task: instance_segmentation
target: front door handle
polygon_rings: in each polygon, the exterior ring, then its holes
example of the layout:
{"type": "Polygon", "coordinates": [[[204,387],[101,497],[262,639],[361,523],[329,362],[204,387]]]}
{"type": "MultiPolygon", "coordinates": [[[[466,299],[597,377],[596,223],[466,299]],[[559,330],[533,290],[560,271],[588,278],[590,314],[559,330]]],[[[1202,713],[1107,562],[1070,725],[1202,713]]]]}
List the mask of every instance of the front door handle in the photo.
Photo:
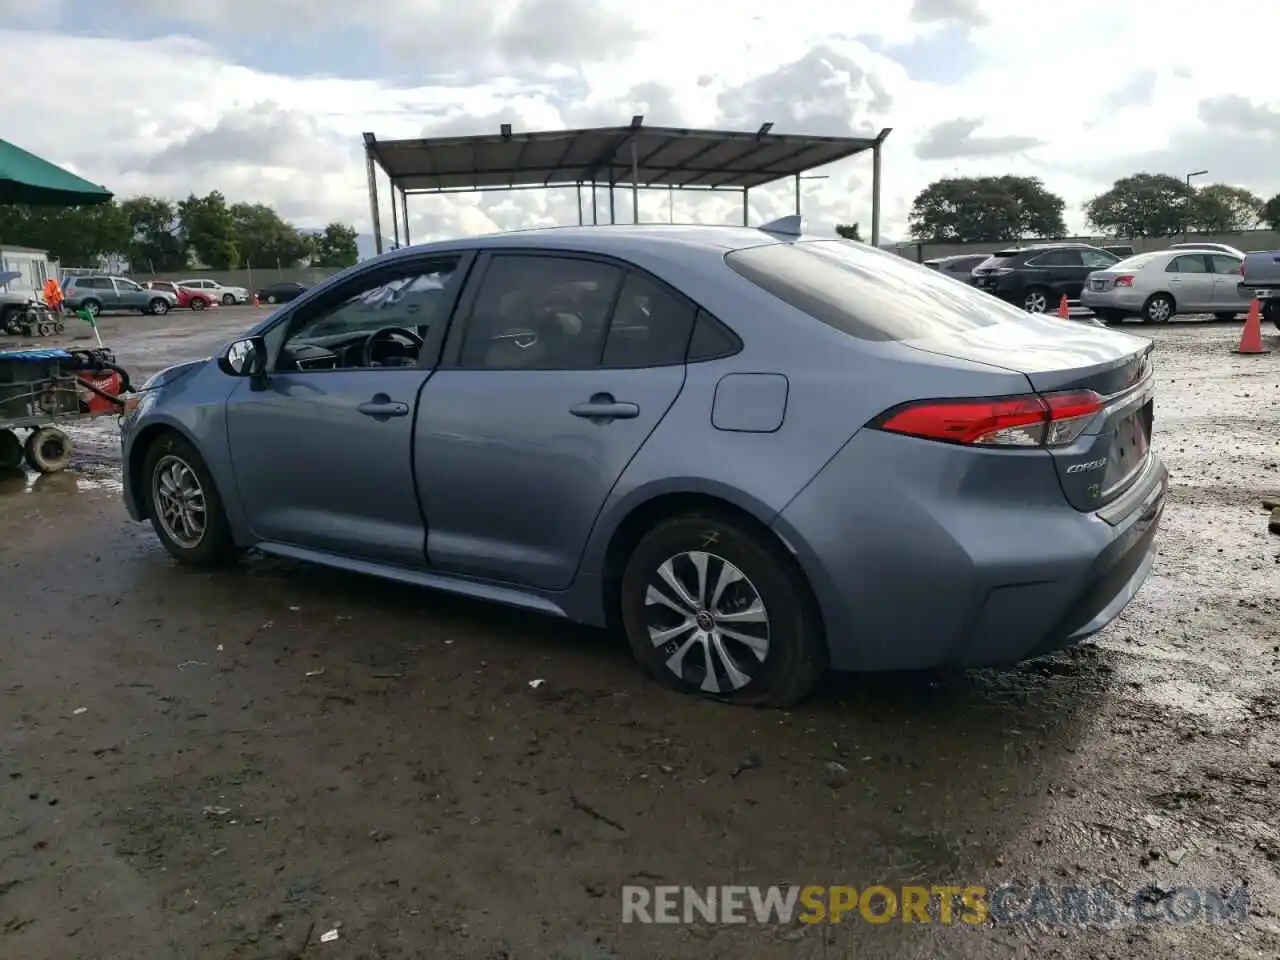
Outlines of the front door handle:
{"type": "Polygon", "coordinates": [[[640,410],[638,404],[627,402],[619,402],[609,393],[600,393],[592,396],[589,401],[576,404],[569,409],[572,416],[593,420],[610,421],[616,419],[632,419],[639,416],[640,410]]]}
{"type": "Polygon", "coordinates": [[[409,405],[402,402],[392,401],[388,395],[379,393],[370,400],[359,404],[357,409],[360,414],[377,419],[383,420],[393,417],[401,417],[409,414],[409,405]]]}

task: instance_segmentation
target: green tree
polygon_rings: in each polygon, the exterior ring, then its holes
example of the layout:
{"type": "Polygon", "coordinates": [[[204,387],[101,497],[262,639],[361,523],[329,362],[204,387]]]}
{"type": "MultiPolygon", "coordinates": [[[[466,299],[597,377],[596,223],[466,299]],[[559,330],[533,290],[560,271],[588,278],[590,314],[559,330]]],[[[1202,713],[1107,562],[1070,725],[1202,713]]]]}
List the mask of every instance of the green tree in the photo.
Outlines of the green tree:
{"type": "Polygon", "coordinates": [[[1066,233],[1063,219],[1064,201],[1046,189],[1041,179],[1027,177],[1001,176],[992,177],[943,178],[929,185],[914,198],[909,218],[910,231],[917,240],[952,242],[999,242],[1031,237],[1056,237],[1066,233]]]}
{"type": "Polygon", "coordinates": [[[86,207],[37,207],[0,205],[0,236],[7,242],[47,251],[52,258],[67,266],[97,266],[102,258],[126,253],[129,239],[128,222],[119,204],[112,201],[104,204],[86,207]]]}
{"type": "Polygon", "coordinates": [[[1253,229],[1258,225],[1263,205],[1262,199],[1247,189],[1223,184],[1211,184],[1197,190],[1192,194],[1190,210],[1190,227],[1204,233],[1227,233],[1253,229]]]}
{"type": "Polygon", "coordinates": [[[1274,231],[1280,231],[1280,194],[1277,194],[1263,204],[1259,213],[1259,222],[1266,225],[1270,229],[1274,231]]]}
{"type": "Polygon", "coordinates": [[[336,268],[344,268],[355,264],[358,259],[357,232],[352,226],[336,222],[327,225],[321,233],[314,238],[315,256],[314,265],[319,267],[336,268]]]}
{"type": "Polygon", "coordinates": [[[849,224],[840,224],[835,227],[836,233],[841,237],[849,240],[861,242],[860,227],[859,223],[855,223],[849,224]]]}
{"type": "Polygon", "coordinates": [[[300,235],[292,225],[285,221],[270,207],[262,204],[237,203],[230,207],[234,239],[241,263],[249,267],[289,267],[310,256],[313,248],[310,238],[300,235]]]}
{"type": "Polygon", "coordinates": [[[194,251],[201,261],[211,269],[220,270],[232,270],[237,268],[240,262],[240,256],[235,237],[235,222],[223,194],[216,190],[203,197],[191,195],[177,206],[181,224],[181,234],[187,246],[194,251]]]}
{"type": "Polygon", "coordinates": [[[1085,209],[1089,224],[1100,230],[1123,238],[1170,236],[1181,231],[1188,213],[1188,187],[1184,181],[1166,174],[1139,173],[1115,181],[1111,189],[1089,201],[1085,209]]]}
{"type": "Polygon", "coordinates": [[[169,201],[158,197],[141,196],[124,200],[120,206],[127,224],[128,240],[125,253],[133,270],[155,272],[178,271],[186,268],[188,261],[186,246],[179,230],[180,223],[175,205],[169,201]]]}

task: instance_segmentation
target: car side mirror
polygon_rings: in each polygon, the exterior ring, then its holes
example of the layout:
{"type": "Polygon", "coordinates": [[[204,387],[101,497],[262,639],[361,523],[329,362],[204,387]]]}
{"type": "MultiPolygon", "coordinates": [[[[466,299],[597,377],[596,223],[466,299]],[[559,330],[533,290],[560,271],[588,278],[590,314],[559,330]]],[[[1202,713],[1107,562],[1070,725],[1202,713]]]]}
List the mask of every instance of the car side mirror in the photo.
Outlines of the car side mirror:
{"type": "Polygon", "coordinates": [[[235,341],[229,345],[219,358],[218,363],[223,372],[231,376],[250,378],[253,389],[261,389],[266,385],[267,349],[265,340],[261,335],[235,341]]]}

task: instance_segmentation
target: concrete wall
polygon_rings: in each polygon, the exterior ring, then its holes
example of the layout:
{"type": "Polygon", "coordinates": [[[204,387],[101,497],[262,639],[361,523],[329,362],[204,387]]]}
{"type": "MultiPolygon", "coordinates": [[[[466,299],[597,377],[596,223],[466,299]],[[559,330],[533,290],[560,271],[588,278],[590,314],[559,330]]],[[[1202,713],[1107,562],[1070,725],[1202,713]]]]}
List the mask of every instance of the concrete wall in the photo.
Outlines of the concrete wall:
{"type": "MultiPolygon", "coordinates": [[[[918,261],[966,253],[988,253],[1006,247],[1018,245],[1006,242],[962,244],[908,243],[896,244],[889,248],[907,258],[918,261]]],[[[1218,234],[1189,233],[1185,239],[1190,242],[1212,242],[1230,245],[1247,252],[1253,250],[1280,250],[1280,232],[1268,230],[1258,230],[1238,233],[1218,234]]],[[[1184,240],[1182,234],[1171,237],[1118,239],[1085,236],[1061,238],[1065,241],[1090,243],[1098,245],[1113,244],[1128,244],[1137,253],[1165,249],[1184,240]]],[[[1027,240],[1027,244],[1049,242],[1041,240],[1027,240]]]]}

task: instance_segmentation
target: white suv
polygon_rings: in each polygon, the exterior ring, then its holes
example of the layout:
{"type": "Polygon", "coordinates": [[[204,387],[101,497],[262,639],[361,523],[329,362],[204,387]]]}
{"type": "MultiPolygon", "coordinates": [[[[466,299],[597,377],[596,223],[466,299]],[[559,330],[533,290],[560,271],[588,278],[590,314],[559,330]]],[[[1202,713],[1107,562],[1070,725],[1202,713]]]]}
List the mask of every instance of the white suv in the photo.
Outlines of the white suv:
{"type": "Polygon", "coordinates": [[[245,288],[236,286],[224,286],[210,279],[194,279],[178,281],[178,286],[192,290],[201,290],[206,292],[210,299],[227,306],[246,303],[249,299],[249,293],[245,288]]]}

